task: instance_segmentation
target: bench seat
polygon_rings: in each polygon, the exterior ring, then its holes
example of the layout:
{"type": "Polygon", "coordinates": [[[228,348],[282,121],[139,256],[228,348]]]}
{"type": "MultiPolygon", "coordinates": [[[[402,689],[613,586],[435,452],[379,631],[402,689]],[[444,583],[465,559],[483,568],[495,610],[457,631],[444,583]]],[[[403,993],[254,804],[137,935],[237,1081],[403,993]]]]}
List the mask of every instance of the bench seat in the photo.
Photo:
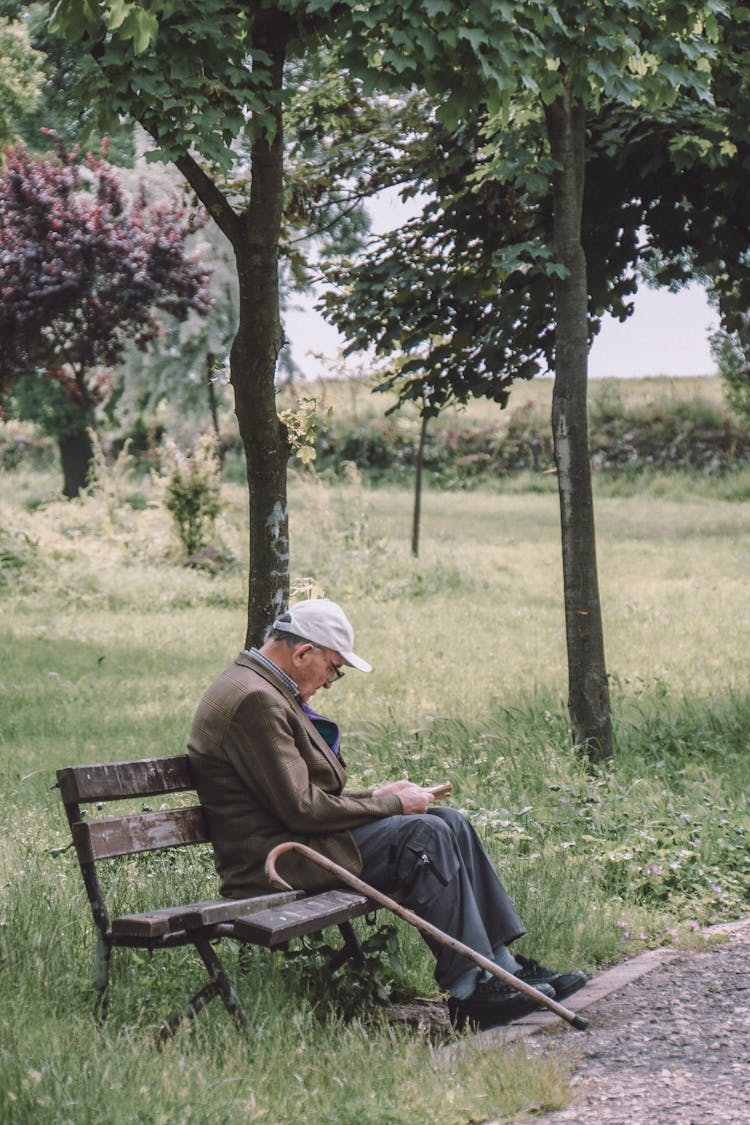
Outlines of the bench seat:
{"type": "Polygon", "coordinates": [[[234,933],[241,940],[271,948],[288,942],[293,938],[316,932],[327,926],[340,925],[367,913],[373,909],[373,903],[363,895],[341,890],[331,890],[306,897],[272,908],[245,914],[234,921],[234,933]]]}
{"type": "Polygon", "coordinates": [[[242,915],[248,916],[257,911],[264,911],[273,917],[273,908],[293,901],[304,896],[304,891],[284,891],[240,900],[220,899],[158,909],[141,913],[123,915],[112,920],[111,931],[114,938],[157,939],[167,935],[233,921],[242,915]]]}

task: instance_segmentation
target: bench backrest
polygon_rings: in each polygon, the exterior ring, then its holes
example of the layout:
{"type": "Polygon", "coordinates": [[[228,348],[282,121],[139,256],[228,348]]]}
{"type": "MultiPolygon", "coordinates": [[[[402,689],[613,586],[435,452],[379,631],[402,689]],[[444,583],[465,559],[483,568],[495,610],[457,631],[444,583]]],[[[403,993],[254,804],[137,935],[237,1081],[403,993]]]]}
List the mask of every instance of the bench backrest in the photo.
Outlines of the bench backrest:
{"type": "Polygon", "coordinates": [[[57,783],[66,807],[75,803],[121,800],[131,797],[140,797],[160,795],[194,789],[188,755],[175,756],[66,767],[57,770],[57,783]]]}
{"type": "Polygon", "coordinates": [[[97,925],[105,931],[109,924],[95,865],[97,861],[140,852],[210,842],[201,805],[86,819],[80,805],[160,796],[195,790],[187,755],[67,767],[57,771],[57,779],[77,854],[97,925]]]}

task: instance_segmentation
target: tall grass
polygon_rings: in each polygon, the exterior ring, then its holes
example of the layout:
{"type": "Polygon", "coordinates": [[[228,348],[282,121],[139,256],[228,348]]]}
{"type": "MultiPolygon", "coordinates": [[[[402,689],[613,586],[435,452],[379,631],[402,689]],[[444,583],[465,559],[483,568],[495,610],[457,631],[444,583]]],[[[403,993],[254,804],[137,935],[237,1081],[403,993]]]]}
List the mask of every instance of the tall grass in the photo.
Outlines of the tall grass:
{"type": "MultiPolygon", "coordinates": [[[[557,506],[553,489],[425,495],[422,558],[409,556],[411,493],[406,489],[366,490],[356,476],[333,487],[302,477],[291,488],[293,572],[300,585],[310,578],[346,607],[357,632],[357,647],[376,667],[369,677],[352,672],[317,703],[340,721],[353,784],[403,775],[430,782],[452,778],[456,802],[479,829],[529,928],[519,948],[545,961],[594,969],[653,943],[689,941],[698,927],[747,911],[750,759],[745,749],[750,711],[746,660],[750,631],[746,592],[750,513],[747,502],[680,480],[662,480],[642,493],[600,493],[597,508],[602,595],[617,740],[615,768],[593,770],[570,750],[564,703],[566,686],[557,506]]],[[[305,961],[257,950],[240,966],[238,949],[226,951],[253,1026],[241,1037],[217,1003],[159,1051],[153,1031],[200,981],[202,969],[186,949],[156,956],[116,951],[109,1026],[95,1030],[90,1011],[91,923],[53,775],[62,764],[182,752],[193,708],[204,687],[239,650],[245,629],[245,491],[225,484],[219,538],[231,562],[219,574],[184,569],[169,518],[143,483],[129,482],[139,501],[87,498],[68,504],[49,498],[47,477],[7,474],[0,509],[0,776],[4,829],[0,842],[0,998],[10,1030],[0,1043],[0,1120],[12,1123],[246,1122],[309,1123],[470,1122],[564,1103],[568,1070],[563,1060],[539,1068],[518,1051],[443,1057],[426,1039],[365,1014],[346,1022],[305,961]]],[[[216,893],[210,854],[114,865],[110,886],[116,901],[138,907],[169,893],[177,900],[216,893]]],[[[400,990],[435,996],[430,956],[414,931],[398,926],[400,990]]]]}

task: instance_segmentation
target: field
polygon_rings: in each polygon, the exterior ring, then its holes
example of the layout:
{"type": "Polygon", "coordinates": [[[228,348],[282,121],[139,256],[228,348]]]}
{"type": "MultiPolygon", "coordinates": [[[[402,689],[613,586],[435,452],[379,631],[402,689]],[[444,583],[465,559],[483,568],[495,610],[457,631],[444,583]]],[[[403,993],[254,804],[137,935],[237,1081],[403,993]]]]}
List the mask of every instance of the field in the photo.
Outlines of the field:
{"type": "MultiPolygon", "coordinates": [[[[547,962],[595,970],[649,945],[699,942],[703,926],[748,912],[750,686],[748,682],[750,513],[747,478],[727,486],[679,474],[621,488],[598,482],[596,507],[601,591],[617,744],[614,768],[593,771],[570,750],[565,713],[566,679],[557,501],[552,477],[518,479],[502,488],[424,494],[421,558],[410,557],[411,486],[370,489],[354,474],[344,483],[296,475],[291,486],[293,577],[299,588],[313,582],[345,606],[373,675],[350,672],[321,702],[341,724],[352,783],[404,776],[429,783],[452,778],[456,802],[480,829],[528,926],[520,950],[547,962]]],[[[187,951],[152,959],[117,951],[110,1023],[96,1030],[90,1014],[91,922],[53,778],[59,765],[182,751],[194,704],[204,688],[242,646],[245,612],[246,513],[244,488],[225,482],[218,537],[233,561],[215,574],[186,568],[155,484],[115,471],[93,495],[67,505],[55,499],[56,475],[19,469],[0,478],[0,743],[4,826],[0,852],[0,986],[8,1030],[0,1046],[0,1120],[11,1125],[103,1125],[267,1122],[276,1125],[385,1125],[426,1121],[450,1125],[514,1116],[525,1108],[565,1104],[568,1073],[564,1058],[533,1065],[519,1051],[445,1054],[415,1033],[394,1029],[365,1008],[344,1020],[346,983],[338,996],[323,988],[319,951],[292,960],[256,952],[242,975],[234,952],[228,958],[254,1026],[248,1038],[239,1037],[217,1002],[161,1050],[153,1032],[201,976],[187,951]]],[[[151,869],[141,884],[173,885],[175,900],[215,894],[210,856],[151,869]]],[[[435,995],[428,955],[415,935],[399,927],[400,965],[388,971],[403,994],[435,995]]]]}
{"type": "MultiPolygon", "coordinates": [[[[603,379],[590,381],[589,400],[593,408],[599,399],[615,396],[622,399],[627,408],[664,409],[675,403],[695,402],[697,398],[715,406],[723,403],[723,386],[720,377],[676,377],[659,376],[629,379],[603,379]]],[[[299,384],[280,393],[281,405],[292,406],[299,395],[314,397],[322,410],[331,409],[336,417],[368,422],[382,417],[383,412],[395,404],[395,397],[389,393],[371,394],[372,380],[364,377],[360,379],[330,380],[299,384]]],[[[545,407],[551,403],[553,381],[551,377],[540,377],[528,382],[519,381],[511,388],[508,409],[517,409],[531,404],[545,407]]],[[[499,407],[491,402],[477,399],[465,406],[446,408],[445,419],[450,425],[460,424],[473,425],[490,422],[500,415],[499,407]]],[[[403,412],[404,418],[416,424],[416,412],[408,405],[403,412]]]]}

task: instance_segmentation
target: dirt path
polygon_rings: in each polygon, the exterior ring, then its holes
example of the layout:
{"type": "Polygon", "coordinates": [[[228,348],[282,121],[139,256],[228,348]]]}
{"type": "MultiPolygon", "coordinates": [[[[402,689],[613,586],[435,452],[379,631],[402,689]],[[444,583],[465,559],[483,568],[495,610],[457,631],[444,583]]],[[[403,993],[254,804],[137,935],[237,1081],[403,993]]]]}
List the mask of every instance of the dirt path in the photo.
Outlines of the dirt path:
{"type": "Polygon", "coordinates": [[[750,919],[708,931],[727,939],[707,950],[690,952],[656,951],[595,977],[579,994],[570,998],[569,1007],[584,1011],[590,1020],[589,1030],[578,1034],[548,1015],[529,1017],[509,1027],[476,1037],[493,1041],[523,1037],[528,1054],[537,1056],[542,1066],[547,1055],[563,1051],[574,1061],[573,1097],[566,1109],[516,1120],[514,1125],[527,1121],[548,1125],[570,1122],[605,1125],[746,1125],[750,1122],[750,919]]]}

